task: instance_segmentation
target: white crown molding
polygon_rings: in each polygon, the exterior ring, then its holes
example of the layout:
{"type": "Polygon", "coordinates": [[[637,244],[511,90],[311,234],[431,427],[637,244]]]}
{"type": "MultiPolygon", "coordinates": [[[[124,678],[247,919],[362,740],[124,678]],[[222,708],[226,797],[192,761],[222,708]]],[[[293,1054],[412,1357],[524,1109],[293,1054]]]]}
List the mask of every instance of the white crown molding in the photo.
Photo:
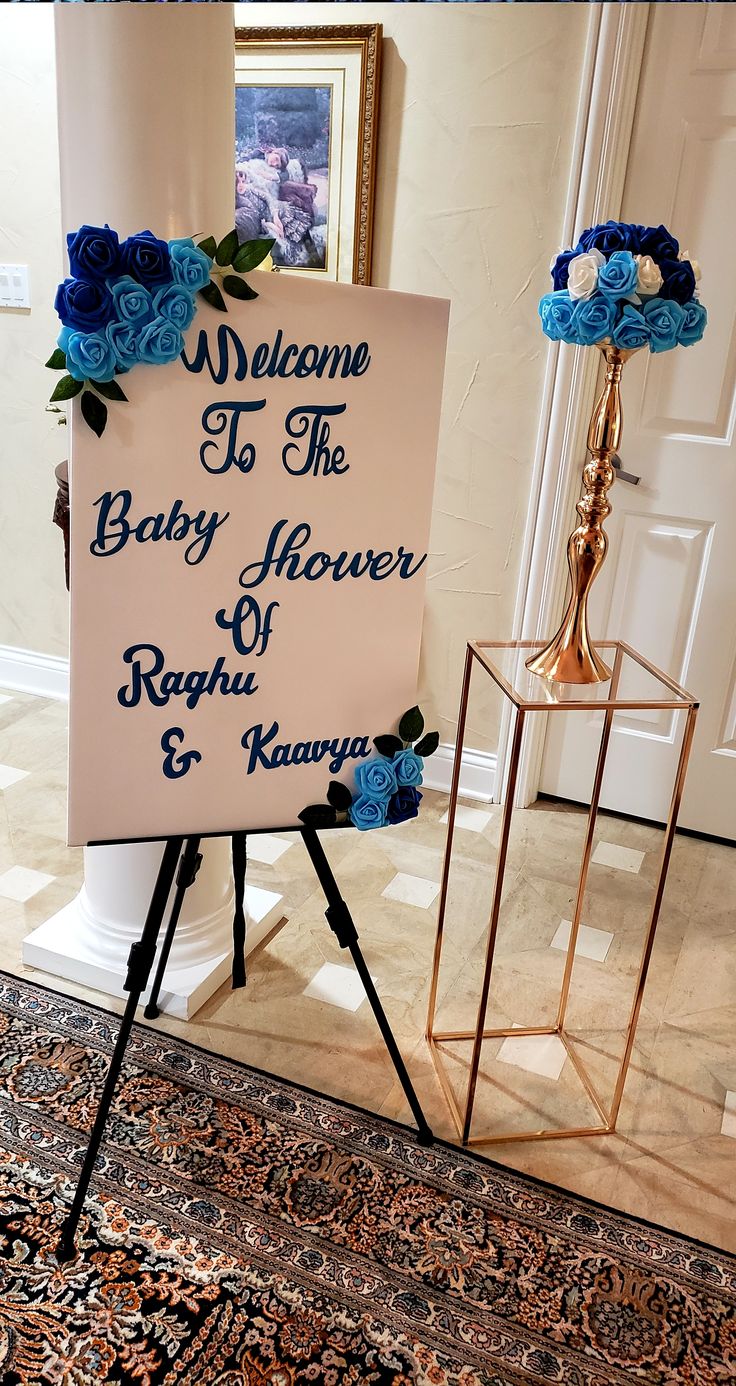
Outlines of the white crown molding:
{"type": "MultiPolygon", "coordinates": [[[[549,343],[547,359],[513,623],[514,639],[543,640],[550,637],[560,620],[567,578],[566,541],[574,523],[574,506],[580,491],[581,460],[585,455],[585,431],[595,395],[599,364],[595,353],[579,348],[572,350],[549,343]]],[[[650,5],[591,5],[561,242],[571,245],[579,228],[619,216],[621,206],[648,25],[650,5]]],[[[522,807],[537,797],[547,719],[541,715],[530,718],[517,783],[516,803],[522,807]]],[[[499,744],[498,775],[505,780],[510,749],[511,707],[505,700],[499,744]]]]}
{"type": "Polygon", "coordinates": [[[69,660],[61,657],[8,646],[0,645],[0,688],[28,693],[52,699],[65,700],[69,695],[69,660]]]}

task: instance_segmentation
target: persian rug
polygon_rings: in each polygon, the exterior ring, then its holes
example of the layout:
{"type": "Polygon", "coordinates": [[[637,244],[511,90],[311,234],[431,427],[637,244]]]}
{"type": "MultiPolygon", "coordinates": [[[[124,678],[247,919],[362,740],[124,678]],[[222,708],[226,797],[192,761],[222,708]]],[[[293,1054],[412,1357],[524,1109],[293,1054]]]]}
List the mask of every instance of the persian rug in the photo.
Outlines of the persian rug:
{"type": "Polygon", "coordinates": [[[422,1383],[428,1386],[612,1386],[629,1382],[712,1386],[736,1380],[736,1258],[561,1192],[443,1143],[423,1150],[406,1129],[143,1027],[135,1028],[72,1263],[57,1264],[55,1247],[117,1028],[117,1019],[101,1010],[0,974],[0,1218],[0,1380],[3,1386],[130,1384],[138,1386],[289,1386],[293,1384],[422,1383]]]}

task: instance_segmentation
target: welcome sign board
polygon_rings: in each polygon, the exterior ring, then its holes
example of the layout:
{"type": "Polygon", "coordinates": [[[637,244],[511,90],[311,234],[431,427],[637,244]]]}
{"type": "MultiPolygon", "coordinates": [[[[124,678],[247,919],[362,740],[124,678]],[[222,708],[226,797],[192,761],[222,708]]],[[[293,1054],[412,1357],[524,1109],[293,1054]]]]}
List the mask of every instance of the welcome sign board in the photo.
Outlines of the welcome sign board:
{"type": "Polygon", "coordinates": [[[139,365],[124,379],[129,402],[110,409],[106,433],[99,439],[80,421],[76,400],[72,422],[71,659],[69,838],[71,844],[296,826],[302,808],[324,800],[331,777],[350,783],[355,767],[373,752],[372,737],[394,730],[400,714],[416,701],[416,681],[448,314],[446,301],[259,272],[257,300],[230,303],[227,316],[203,303],[186,335],[184,356],[165,366],[139,365]]]}

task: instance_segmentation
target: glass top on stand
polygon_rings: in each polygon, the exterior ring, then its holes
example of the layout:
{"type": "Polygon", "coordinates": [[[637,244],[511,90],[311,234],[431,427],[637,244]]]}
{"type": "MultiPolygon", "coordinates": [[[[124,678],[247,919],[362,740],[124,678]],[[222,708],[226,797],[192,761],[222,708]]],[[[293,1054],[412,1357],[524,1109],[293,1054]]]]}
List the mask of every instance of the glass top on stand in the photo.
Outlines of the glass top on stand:
{"type": "Polygon", "coordinates": [[[604,709],[681,708],[699,705],[697,699],[623,641],[598,641],[594,648],[612,671],[611,679],[595,684],[554,683],[530,672],[524,662],[534,653],[544,647],[544,642],[496,642],[479,640],[468,643],[476,658],[496,683],[517,707],[525,709],[546,710],[594,707],[604,709]]]}

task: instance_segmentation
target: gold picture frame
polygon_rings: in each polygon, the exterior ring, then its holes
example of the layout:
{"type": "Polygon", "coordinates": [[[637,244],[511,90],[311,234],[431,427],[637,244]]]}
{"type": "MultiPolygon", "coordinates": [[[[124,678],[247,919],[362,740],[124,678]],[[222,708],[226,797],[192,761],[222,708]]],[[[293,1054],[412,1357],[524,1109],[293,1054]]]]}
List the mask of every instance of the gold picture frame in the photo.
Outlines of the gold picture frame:
{"type": "Polygon", "coordinates": [[[284,271],[367,285],[371,282],[382,28],[380,24],[235,29],[236,133],[236,223],[241,222],[244,240],[256,234],[276,235],[273,262],[284,271]],[[290,97],[289,92],[303,93],[303,109],[290,97]]]}

